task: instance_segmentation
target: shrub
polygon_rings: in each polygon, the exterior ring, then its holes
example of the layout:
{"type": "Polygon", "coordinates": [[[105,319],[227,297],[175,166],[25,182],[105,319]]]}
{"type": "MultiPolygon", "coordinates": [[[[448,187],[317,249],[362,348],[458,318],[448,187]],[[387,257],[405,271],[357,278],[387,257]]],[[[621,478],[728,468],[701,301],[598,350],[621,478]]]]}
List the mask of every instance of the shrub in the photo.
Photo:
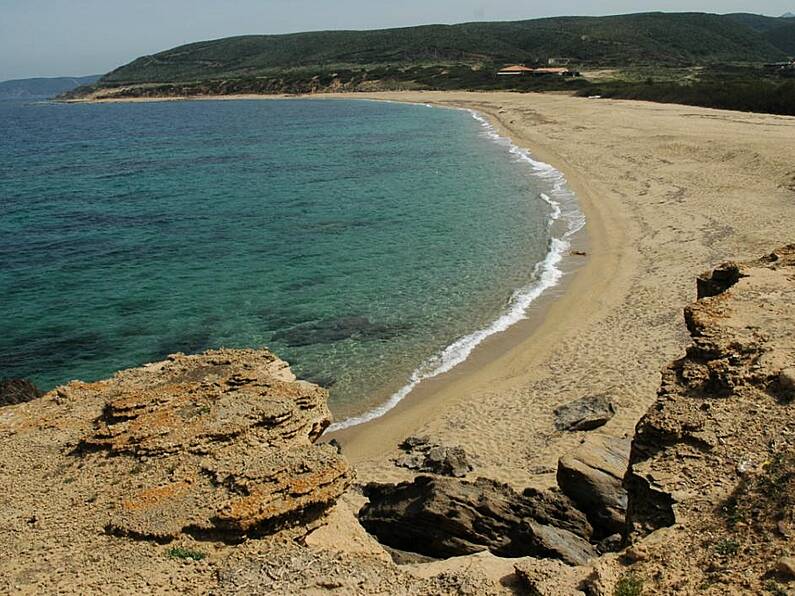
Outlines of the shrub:
{"type": "Polygon", "coordinates": [[[614,592],[614,596],[640,596],[643,592],[643,580],[633,572],[629,572],[621,577],[617,583],[614,592]]]}
{"type": "Polygon", "coordinates": [[[186,560],[200,561],[207,557],[205,554],[199,551],[181,547],[174,547],[168,550],[168,557],[175,559],[186,560]]]}

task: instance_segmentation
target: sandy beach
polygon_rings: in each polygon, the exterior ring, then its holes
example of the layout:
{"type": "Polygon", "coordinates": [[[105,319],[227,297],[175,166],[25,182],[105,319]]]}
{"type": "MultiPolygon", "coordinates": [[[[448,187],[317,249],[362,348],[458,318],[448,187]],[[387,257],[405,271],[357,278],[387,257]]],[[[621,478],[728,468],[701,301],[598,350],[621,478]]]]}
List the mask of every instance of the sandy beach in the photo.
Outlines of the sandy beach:
{"type": "MultiPolygon", "coordinates": [[[[20,593],[275,593],[516,594],[542,582],[545,594],[576,593],[615,594],[619,585],[646,583],[643,593],[760,593],[774,566],[788,561],[795,519],[774,517],[790,511],[791,473],[770,453],[791,446],[795,371],[792,367],[794,248],[782,246],[795,240],[795,118],[646,103],[532,94],[411,92],[317,97],[418,102],[478,110],[518,146],[564,173],[588,221],[567,259],[564,281],[530,306],[527,319],[481,343],[464,364],[421,384],[394,409],[374,421],[325,436],[340,440],[343,452],[316,443],[330,419],[324,390],[295,380],[286,363],[264,350],[222,350],[194,356],[179,355],[93,383],[74,382],[37,399],[10,402],[0,417],[8,505],[0,511],[0,543],[11,555],[0,562],[0,591],[20,593]],[[553,491],[519,495],[525,487],[553,488],[558,458],[588,438],[591,456],[605,443],[629,444],[595,435],[629,436],[642,417],[637,453],[655,455],[632,463],[626,493],[630,508],[616,522],[642,530],[647,517],[662,516],[657,531],[618,554],[616,544],[598,557],[595,509],[553,491]],[[426,434],[432,442],[465,448],[474,484],[440,476],[415,482],[390,514],[388,492],[407,488],[360,485],[414,479],[415,473],[393,464],[401,440],[426,434]],[[553,411],[558,406],[596,393],[609,395],[618,412],[605,426],[591,433],[557,431],[553,411]],[[735,289],[696,303],[692,337],[681,313],[696,297],[695,276],[729,259],[749,261],[777,249],[783,257],[722,269],[737,274],[735,289]],[[407,538],[456,547],[430,563],[385,550],[374,540],[381,518],[391,528],[413,528],[407,538]],[[728,523],[727,496],[738,496],[732,515],[769,506],[768,525],[728,523]],[[669,367],[657,402],[662,370],[689,346],[696,347],[679,367],[669,367]],[[367,493],[375,510],[355,516],[367,493]],[[653,512],[631,511],[632,501],[652,504],[653,512]],[[665,490],[642,492],[650,477],[665,490]],[[417,484],[432,492],[415,501],[417,484]],[[478,535],[466,551],[470,528],[478,535]],[[521,543],[521,553],[502,550],[521,543]]],[[[623,472],[601,455],[598,472],[619,490],[623,472]]],[[[724,291],[725,275],[711,281],[724,291]]]]}
{"type": "Polygon", "coordinates": [[[618,405],[618,414],[602,431],[616,436],[628,435],[656,396],[662,366],[682,354],[687,341],[681,309],[695,298],[695,275],[727,259],[750,259],[792,240],[795,192],[795,118],[733,112],[683,106],[534,94],[425,92],[358,94],[354,97],[471,108],[487,115],[505,136],[564,173],[588,220],[587,229],[576,248],[587,248],[588,256],[580,265],[573,256],[565,266],[575,271],[532,307],[527,320],[481,344],[467,362],[446,374],[422,383],[398,407],[377,420],[334,434],[355,466],[361,482],[409,479],[411,474],[391,464],[398,443],[409,435],[428,435],[441,443],[463,446],[475,464],[471,477],[486,476],[518,486],[553,486],[557,459],[580,442],[582,433],[560,433],[553,426],[553,408],[584,396],[606,392],[618,405]]]}
{"type": "MultiPolygon", "coordinates": [[[[581,442],[582,434],[555,431],[553,411],[557,406],[588,395],[607,393],[618,407],[618,413],[602,431],[618,436],[630,435],[656,395],[662,366],[682,354],[688,340],[681,309],[696,297],[694,276],[727,259],[748,260],[793,240],[795,196],[795,118],[634,101],[578,98],[560,94],[436,92],[384,92],[303,96],[318,100],[359,99],[420,103],[477,110],[515,144],[564,173],[587,219],[587,228],[576,237],[574,249],[586,251],[588,257],[570,256],[562,266],[570,274],[533,304],[525,320],[479,344],[467,361],[449,372],[419,384],[395,409],[373,421],[326,436],[340,441],[361,482],[410,480],[414,474],[391,464],[399,443],[410,435],[428,435],[440,443],[464,447],[475,465],[470,477],[485,476],[518,486],[554,486],[557,458],[581,442]]],[[[286,96],[233,95],[212,97],[118,99],[101,96],[87,102],[265,99],[282,99],[286,96]]]]}

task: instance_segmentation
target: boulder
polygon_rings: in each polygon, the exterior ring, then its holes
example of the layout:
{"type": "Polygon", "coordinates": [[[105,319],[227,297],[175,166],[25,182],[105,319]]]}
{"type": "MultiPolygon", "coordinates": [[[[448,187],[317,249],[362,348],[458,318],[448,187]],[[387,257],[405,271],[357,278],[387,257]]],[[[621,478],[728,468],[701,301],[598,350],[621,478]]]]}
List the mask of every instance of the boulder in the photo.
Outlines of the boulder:
{"type": "Polygon", "coordinates": [[[598,556],[598,553],[589,542],[567,530],[552,526],[529,522],[532,537],[531,541],[535,550],[534,556],[557,559],[569,565],[584,565],[590,560],[598,556]]]}
{"type": "Polygon", "coordinates": [[[9,379],[5,380],[0,380],[0,407],[8,405],[13,405],[28,402],[41,396],[42,392],[30,381],[23,379],[9,379]]]}
{"type": "Polygon", "coordinates": [[[464,477],[472,468],[468,461],[465,451],[460,447],[450,447],[432,443],[427,437],[409,437],[399,446],[406,454],[395,459],[394,463],[398,466],[423,472],[454,477],[464,477]]]}
{"type": "Polygon", "coordinates": [[[483,478],[470,482],[439,477],[419,476],[414,481],[397,484],[368,484],[363,492],[371,500],[359,513],[363,526],[383,543],[395,548],[440,558],[464,555],[489,550],[496,555],[509,557],[532,556],[557,558],[577,564],[596,554],[587,539],[592,531],[585,517],[564,496],[539,492],[520,495],[507,485],[483,478]]]}
{"type": "Polygon", "coordinates": [[[606,424],[615,414],[615,409],[610,399],[604,395],[597,395],[583,398],[554,409],[556,429],[560,431],[583,431],[592,430],[606,424]]]}
{"type": "Polygon", "coordinates": [[[580,446],[563,457],[559,461],[557,475],[558,484],[564,494],[571,498],[586,515],[599,536],[605,537],[624,531],[627,505],[627,494],[622,484],[624,476],[628,468],[631,440],[616,438],[602,435],[590,437],[580,446]]]}
{"type": "Polygon", "coordinates": [[[295,379],[286,364],[267,351],[223,350],[196,356],[173,355],[163,362],[119,373],[111,380],[90,384],[75,382],[52,393],[58,403],[98,404],[100,413],[71,454],[108,480],[103,498],[108,508],[107,532],[166,542],[185,534],[241,539],[250,534],[261,535],[299,526],[308,533],[352,482],[352,470],[333,446],[313,444],[331,422],[324,389],[295,379]]]}

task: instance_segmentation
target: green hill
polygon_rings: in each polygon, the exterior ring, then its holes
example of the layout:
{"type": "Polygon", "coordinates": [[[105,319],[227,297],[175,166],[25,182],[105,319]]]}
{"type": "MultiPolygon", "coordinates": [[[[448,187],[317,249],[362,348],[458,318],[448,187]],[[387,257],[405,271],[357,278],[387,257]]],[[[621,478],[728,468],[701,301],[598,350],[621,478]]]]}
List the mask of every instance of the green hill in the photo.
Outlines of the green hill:
{"type": "Polygon", "coordinates": [[[372,31],[328,31],[282,35],[243,36],[190,44],[138,59],[106,75],[100,82],[104,85],[175,82],[268,76],[293,70],[375,67],[389,65],[505,63],[509,62],[544,63],[550,58],[565,58],[579,65],[607,66],[652,65],[680,66],[726,62],[755,62],[784,59],[795,42],[792,29],[781,19],[774,19],[781,27],[774,26],[758,15],[717,15],[697,13],[645,13],[604,17],[564,17],[515,22],[471,23],[451,26],[439,25],[372,31]]]}
{"type": "Polygon", "coordinates": [[[795,56],[795,19],[786,15],[778,18],[749,14],[737,13],[737,14],[726,15],[736,22],[746,26],[761,34],[768,43],[781,50],[790,56],[795,56]]]}

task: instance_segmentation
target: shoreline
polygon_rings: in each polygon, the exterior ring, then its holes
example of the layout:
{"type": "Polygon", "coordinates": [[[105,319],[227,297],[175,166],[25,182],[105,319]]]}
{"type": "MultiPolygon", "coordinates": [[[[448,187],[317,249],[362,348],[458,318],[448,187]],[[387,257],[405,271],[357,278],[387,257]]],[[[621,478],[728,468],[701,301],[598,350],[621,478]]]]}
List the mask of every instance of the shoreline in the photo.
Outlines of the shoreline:
{"type": "Polygon", "coordinates": [[[616,253],[606,250],[607,237],[620,235],[616,229],[606,229],[605,214],[598,210],[585,180],[559,156],[537,145],[532,145],[509,128],[497,112],[456,103],[439,102],[432,100],[421,102],[398,99],[376,99],[329,94],[311,97],[318,100],[349,99],[388,101],[464,110],[481,114],[498,133],[515,147],[527,152],[535,159],[550,166],[563,177],[587,223],[573,235],[569,251],[577,250],[587,252],[585,258],[566,253],[561,264],[564,274],[560,282],[547,289],[529,306],[525,317],[507,329],[492,335],[476,346],[468,358],[453,369],[432,378],[424,379],[393,407],[374,419],[346,428],[328,431],[324,438],[339,440],[346,456],[356,465],[364,461],[386,457],[398,444],[434,412],[437,407],[451,408],[460,402],[456,394],[473,380],[481,382],[475,391],[482,390],[494,380],[507,381],[501,370],[515,370],[517,362],[525,361],[530,364],[543,356],[533,345],[554,342],[560,335],[567,322],[566,315],[573,312],[577,298],[596,286],[599,277],[609,277],[608,273],[618,266],[616,253]]]}
{"type": "MultiPolygon", "coordinates": [[[[599,431],[616,436],[632,436],[636,423],[656,398],[660,369],[683,352],[688,337],[680,309],[695,297],[694,276],[728,258],[751,258],[788,241],[786,221],[795,215],[795,208],[780,185],[795,150],[787,134],[795,131],[795,119],[682,106],[530,94],[412,92],[369,94],[357,98],[408,102],[475,110],[488,117],[499,133],[563,174],[587,221],[587,260],[563,284],[534,303],[527,319],[485,341],[457,369],[425,381],[391,411],[372,421],[333,434],[363,481],[401,482],[412,476],[391,464],[399,443],[410,435],[426,435],[443,444],[463,446],[476,465],[471,477],[486,476],[521,488],[528,485],[543,488],[554,485],[557,459],[579,443],[584,433],[564,433],[554,429],[554,408],[589,394],[608,393],[618,409],[616,416],[599,431]],[[772,133],[749,150],[744,143],[750,131],[761,128],[772,133]],[[646,172],[630,146],[638,145],[637,156],[654,166],[646,172]],[[747,200],[750,192],[758,199],[759,208],[747,200]],[[754,155],[769,157],[763,168],[754,155]],[[766,224],[757,222],[763,207],[766,224]],[[736,167],[750,159],[754,167],[736,167]]],[[[350,96],[316,96],[318,100],[350,96]]]]}
{"type": "MultiPolygon", "coordinates": [[[[578,193],[570,188],[569,175],[545,159],[540,159],[534,149],[514,137],[497,115],[462,105],[395,99],[372,98],[360,93],[341,93],[291,96],[244,94],[220,96],[190,96],[155,98],[114,98],[83,100],[64,100],[69,104],[144,103],[184,101],[205,101],[288,100],[292,99],[319,100],[375,101],[383,103],[398,103],[464,111],[480,122],[496,143],[506,142],[509,146],[508,152],[520,155],[534,171],[534,175],[544,176],[540,171],[548,168],[561,183],[561,190],[569,193],[578,215],[585,219],[580,225],[566,230],[559,239],[552,234],[548,253],[536,265],[542,275],[550,270],[560,273],[560,278],[549,285],[542,287],[538,295],[528,300],[522,316],[510,322],[501,329],[492,330],[514,307],[510,304],[505,312],[485,328],[475,330],[445,348],[437,356],[441,361],[430,373],[416,374],[427,362],[420,363],[404,385],[384,402],[375,404],[360,414],[335,422],[324,433],[324,439],[336,438],[344,443],[357,434],[355,429],[365,425],[375,424],[408,401],[433,400],[433,394],[424,388],[429,382],[436,381],[433,391],[446,386],[450,381],[475,370],[490,361],[529,340],[552,302],[565,295],[572,278],[590,258],[570,254],[574,251],[589,252],[584,250],[589,245],[588,218],[584,213],[578,193]],[[468,348],[464,356],[451,364],[444,362],[443,355],[458,343],[485,332],[484,337],[468,348]],[[563,241],[568,245],[558,253],[559,261],[542,267],[555,252],[553,243],[557,241],[563,241]],[[470,363],[477,352],[477,365],[470,363]],[[426,397],[415,397],[417,393],[426,397]]],[[[527,286],[516,289],[517,294],[533,291],[543,280],[537,279],[527,286]]],[[[554,208],[559,203],[546,197],[546,201],[554,208]]],[[[550,224],[554,224],[561,218],[550,215],[550,224]]]]}
{"type": "Polygon", "coordinates": [[[575,274],[583,258],[572,254],[576,250],[580,251],[587,242],[587,220],[580,207],[576,194],[570,190],[565,175],[550,164],[536,160],[528,148],[519,146],[509,137],[500,134],[495,121],[473,109],[409,102],[391,102],[384,100],[374,100],[386,103],[400,103],[444,109],[454,109],[466,112],[480,123],[491,142],[507,146],[508,154],[516,156],[532,169],[534,177],[554,180],[551,199],[544,191],[536,197],[547,203],[552,209],[547,223],[550,234],[548,250],[543,259],[535,263],[534,279],[528,284],[516,289],[505,311],[484,327],[474,330],[458,339],[424,362],[420,363],[403,386],[385,401],[370,407],[362,413],[336,422],[326,430],[326,435],[333,435],[361,425],[371,423],[386,415],[428,381],[442,377],[464,366],[481,345],[506,332],[529,317],[529,308],[536,307],[554,294],[560,294],[569,274],[575,274]],[[436,365],[427,370],[432,361],[436,365]]]}
{"type": "MultiPolygon", "coordinates": [[[[661,368],[682,354],[689,340],[680,309],[695,298],[694,276],[730,259],[749,260],[793,241],[791,223],[795,217],[795,118],[669,104],[603,99],[598,101],[560,95],[493,92],[386,92],[300,96],[304,99],[362,99],[416,103],[475,110],[489,118],[500,134],[564,174],[587,220],[588,259],[574,275],[565,276],[559,295],[543,297],[533,305],[529,318],[481,343],[464,364],[440,377],[428,380],[382,418],[331,435],[341,442],[345,456],[355,465],[360,482],[398,482],[411,479],[414,474],[391,463],[401,441],[412,435],[427,435],[435,442],[463,447],[475,469],[469,477],[485,476],[521,489],[528,486],[544,488],[554,485],[557,459],[582,441],[583,432],[568,433],[555,430],[553,409],[587,395],[608,394],[618,413],[598,433],[628,437],[657,395],[661,368]]],[[[188,98],[192,100],[243,99],[285,99],[280,95],[188,98]]]]}

